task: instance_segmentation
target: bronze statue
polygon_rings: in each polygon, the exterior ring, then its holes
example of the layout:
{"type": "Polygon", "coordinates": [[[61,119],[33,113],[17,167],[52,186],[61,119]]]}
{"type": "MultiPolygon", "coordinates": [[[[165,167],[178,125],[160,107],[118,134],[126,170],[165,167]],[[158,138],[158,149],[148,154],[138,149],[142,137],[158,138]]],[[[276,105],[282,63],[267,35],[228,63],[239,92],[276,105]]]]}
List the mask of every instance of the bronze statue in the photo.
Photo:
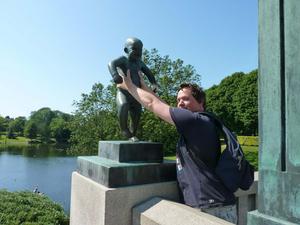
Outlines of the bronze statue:
{"type": "MultiPolygon", "coordinates": [[[[140,81],[139,71],[142,71],[147,77],[152,85],[152,89],[155,91],[157,88],[157,84],[155,78],[149,69],[141,59],[142,55],[142,51],[143,45],[140,39],[134,38],[128,38],[125,43],[125,47],[124,50],[127,56],[122,56],[116,59],[109,62],[108,67],[113,79],[116,84],[122,83],[122,77],[119,75],[118,70],[122,70],[123,74],[126,74],[127,70],[130,70],[131,77],[134,84],[139,87],[141,86],[140,81]]],[[[118,88],[117,93],[116,99],[118,112],[118,117],[121,131],[124,136],[129,139],[133,141],[138,141],[136,134],[141,114],[141,110],[142,108],[139,102],[138,102],[130,95],[128,91],[118,88]],[[128,113],[129,113],[131,120],[130,126],[128,128],[128,113]]]]}

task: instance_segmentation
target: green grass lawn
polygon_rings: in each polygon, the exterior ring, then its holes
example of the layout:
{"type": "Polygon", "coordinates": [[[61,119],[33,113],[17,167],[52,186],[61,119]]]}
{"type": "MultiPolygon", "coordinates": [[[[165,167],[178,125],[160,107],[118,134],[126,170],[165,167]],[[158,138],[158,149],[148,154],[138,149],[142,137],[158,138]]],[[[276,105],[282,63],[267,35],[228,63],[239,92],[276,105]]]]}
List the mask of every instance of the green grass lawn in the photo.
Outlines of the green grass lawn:
{"type": "Polygon", "coordinates": [[[27,145],[30,139],[23,137],[17,137],[13,139],[9,139],[4,135],[0,135],[0,145],[27,145]]]}
{"type": "MultiPolygon", "coordinates": [[[[252,164],[257,172],[258,169],[258,146],[247,146],[243,145],[242,148],[245,154],[246,159],[252,164]]],[[[174,155],[172,156],[165,156],[164,159],[167,160],[176,160],[176,156],[174,155]]],[[[226,148],[224,147],[226,146],[222,146],[222,149],[226,148]]]]}
{"type": "Polygon", "coordinates": [[[176,160],[176,156],[175,155],[173,156],[165,156],[164,159],[167,160],[176,160]]]}
{"type": "Polygon", "coordinates": [[[242,145],[242,148],[244,152],[253,152],[257,153],[258,151],[258,146],[246,146],[242,145]]]}
{"type": "MultiPolygon", "coordinates": [[[[242,146],[242,148],[245,153],[248,152],[258,153],[258,146],[242,146]]],[[[174,155],[172,156],[165,156],[164,159],[169,160],[175,160],[176,158],[176,156],[174,155]]],[[[226,148],[225,147],[225,146],[226,145],[222,146],[222,149],[226,148]]]]}

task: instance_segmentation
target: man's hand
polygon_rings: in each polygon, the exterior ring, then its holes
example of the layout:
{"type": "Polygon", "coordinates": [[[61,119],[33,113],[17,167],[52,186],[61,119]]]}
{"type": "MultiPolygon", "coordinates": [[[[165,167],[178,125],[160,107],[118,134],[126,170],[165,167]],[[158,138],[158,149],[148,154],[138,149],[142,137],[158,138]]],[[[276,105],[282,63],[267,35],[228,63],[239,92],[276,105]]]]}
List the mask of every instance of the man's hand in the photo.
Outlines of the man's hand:
{"type": "Polygon", "coordinates": [[[155,93],[158,91],[158,85],[156,84],[151,84],[151,86],[150,87],[145,84],[147,83],[145,83],[142,71],[138,71],[139,76],[140,78],[141,88],[147,91],[155,93]]]}
{"type": "Polygon", "coordinates": [[[143,74],[142,71],[138,71],[138,72],[140,79],[141,88],[145,90],[148,90],[149,88],[146,84],[144,80],[143,74]]]}
{"type": "Polygon", "coordinates": [[[125,75],[121,69],[118,69],[118,72],[121,77],[122,77],[123,81],[122,83],[118,84],[117,85],[118,88],[123,88],[121,89],[127,90],[133,86],[134,84],[133,85],[131,78],[130,71],[128,68],[127,73],[126,77],[125,75]]]}
{"type": "Polygon", "coordinates": [[[152,84],[151,87],[154,93],[157,93],[158,91],[158,85],[156,84],[152,84]]]}
{"type": "Polygon", "coordinates": [[[121,84],[117,84],[117,87],[120,88],[127,90],[140,104],[149,110],[162,119],[171,124],[175,124],[174,123],[169,112],[170,106],[153,93],[151,89],[147,87],[147,86],[144,82],[142,75],[139,73],[141,81],[141,88],[139,88],[132,83],[130,72],[131,71],[127,70],[127,76],[125,76],[123,72],[119,70],[119,75],[122,77],[123,81],[121,84]]]}

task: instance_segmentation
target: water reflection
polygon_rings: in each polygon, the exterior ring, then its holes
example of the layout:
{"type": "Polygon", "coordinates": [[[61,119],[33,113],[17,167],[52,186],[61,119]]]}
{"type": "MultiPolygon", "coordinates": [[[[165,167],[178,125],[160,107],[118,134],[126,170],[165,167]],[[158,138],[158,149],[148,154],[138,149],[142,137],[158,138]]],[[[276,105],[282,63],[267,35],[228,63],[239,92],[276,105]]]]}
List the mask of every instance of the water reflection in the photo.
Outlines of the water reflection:
{"type": "Polygon", "coordinates": [[[71,157],[67,155],[66,150],[52,145],[40,145],[18,146],[0,146],[0,189],[6,189],[9,191],[33,191],[34,187],[38,186],[39,190],[47,195],[53,200],[61,204],[67,212],[69,212],[70,200],[71,178],[72,172],[76,170],[76,163],[77,157],[71,157]]]}
{"type": "Polygon", "coordinates": [[[17,155],[22,155],[25,157],[37,157],[41,158],[48,157],[63,157],[68,156],[66,149],[67,149],[67,146],[48,145],[44,144],[40,144],[38,145],[28,145],[24,146],[20,145],[0,145],[0,152],[7,152],[8,154],[17,155]]]}

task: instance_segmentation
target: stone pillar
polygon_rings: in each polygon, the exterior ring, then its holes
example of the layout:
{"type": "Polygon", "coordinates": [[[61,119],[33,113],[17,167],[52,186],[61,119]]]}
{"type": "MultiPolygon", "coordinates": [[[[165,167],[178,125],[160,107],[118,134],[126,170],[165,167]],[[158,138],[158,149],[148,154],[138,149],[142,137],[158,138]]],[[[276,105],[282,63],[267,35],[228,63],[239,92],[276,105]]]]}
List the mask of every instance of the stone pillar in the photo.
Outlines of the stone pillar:
{"type": "Polygon", "coordinates": [[[81,225],[85,224],[92,225],[132,225],[132,208],[136,205],[153,197],[158,196],[173,200],[178,200],[178,195],[176,181],[176,170],[174,162],[163,162],[162,144],[147,142],[111,141],[99,141],[99,152],[98,156],[92,156],[78,157],[77,168],[77,172],[72,173],[72,182],[70,216],[70,225],[81,225]]]}
{"type": "Polygon", "coordinates": [[[261,225],[300,224],[300,0],[259,0],[259,125],[260,143],[258,201],[258,210],[248,213],[248,225],[261,225]]]}

